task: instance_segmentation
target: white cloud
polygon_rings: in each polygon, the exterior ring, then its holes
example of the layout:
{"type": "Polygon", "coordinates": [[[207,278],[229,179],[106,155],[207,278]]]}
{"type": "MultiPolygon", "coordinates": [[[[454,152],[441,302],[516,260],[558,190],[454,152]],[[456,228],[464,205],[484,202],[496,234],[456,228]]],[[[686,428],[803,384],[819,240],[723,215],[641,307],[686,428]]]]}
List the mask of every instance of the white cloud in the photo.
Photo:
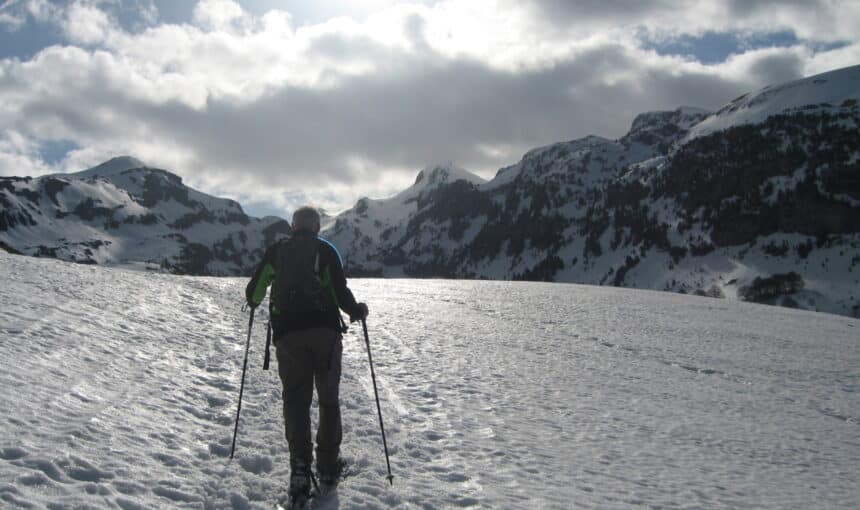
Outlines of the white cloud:
{"type": "Polygon", "coordinates": [[[240,5],[231,0],[200,0],[194,8],[193,17],[195,23],[202,28],[213,31],[234,32],[242,32],[247,29],[251,21],[250,16],[244,11],[240,5]]]}
{"type": "Polygon", "coordinates": [[[38,161],[38,149],[42,140],[70,140],[80,146],[55,168],[75,171],[122,152],[181,174],[188,183],[244,201],[261,200],[286,207],[308,199],[335,211],[362,195],[381,197],[413,182],[416,171],[428,164],[447,159],[487,177],[534,146],[592,134],[620,137],[640,111],[691,105],[715,108],[743,92],[777,81],[858,63],[858,35],[841,20],[854,6],[821,4],[833,13],[808,20],[798,14],[799,3],[781,2],[770,6],[777,25],[790,24],[800,34],[829,27],[854,42],[845,48],[820,53],[804,45],[748,51],[713,66],[640,49],[636,31],[672,34],[688,30],[749,30],[764,23],[762,10],[714,6],[709,2],[577,2],[573,8],[563,0],[512,4],[505,0],[450,0],[431,6],[416,4],[395,5],[359,21],[345,17],[295,28],[291,14],[276,10],[256,18],[230,0],[203,0],[196,5],[193,24],[155,26],[137,33],[126,32],[96,3],[76,2],[57,14],[36,0],[27,5],[59,20],[73,45],[49,47],[25,62],[0,60],[0,175],[28,166],[33,174],[55,170],[38,161]]]}
{"type": "Polygon", "coordinates": [[[49,0],[28,0],[26,3],[26,10],[34,19],[40,22],[47,22],[59,20],[61,15],[61,7],[57,5],[49,0]]]}
{"type": "Polygon", "coordinates": [[[744,80],[757,84],[769,84],[792,80],[807,74],[806,66],[811,56],[811,51],[801,46],[796,46],[785,48],[767,48],[749,51],[739,55],[732,56],[725,62],[714,67],[721,73],[739,80],[744,80]]]}
{"type": "Polygon", "coordinates": [[[5,30],[11,32],[17,31],[19,29],[25,24],[26,20],[23,16],[19,15],[11,14],[3,12],[0,12],[0,30],[5,30]]]}
{"type": "Polygon", "coordinates": [[[15,130],[8,130],[0,140],[0,175],[7,176],[17,176],[40,175],[51,172],[50,167],[41,160],[35,140],[15,130]]]}
{"type": "Polygon", "coordinates": [[[146,3],[138,3],[138,14],[140,18],[140,22],[145,26],[151,26],[157,23],[159,16],[159,11],[153,0],[146,0],[146,3]]]}
{"type": "Polygon", "coordinates": [[[94,5],[82,2],[75,2],[68,8],[63,26],[66,35],[70,42],[85,45],[94,45],[103,42],[110,32],[114,29],[114,25],[106,13],[94,5]]]}
{"type": "Polygon", "coordinates": [[[847,65],[860,63],[860,42],[856,41],[854,43],[841,48],[835,49],[830,51],[817,53],[811,56],[809,60],[805,63],[805,75],[816,74],[843,67],[847,65]]]}

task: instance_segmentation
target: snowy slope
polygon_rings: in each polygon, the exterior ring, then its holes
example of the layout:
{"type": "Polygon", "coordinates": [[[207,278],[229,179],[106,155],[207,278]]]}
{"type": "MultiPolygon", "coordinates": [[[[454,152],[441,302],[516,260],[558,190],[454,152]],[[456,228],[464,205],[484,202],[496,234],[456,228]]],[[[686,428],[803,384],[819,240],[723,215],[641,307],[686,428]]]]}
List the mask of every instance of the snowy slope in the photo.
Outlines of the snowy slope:
{"type": "Polygon", "coordinates": [[[713,114],[694,126],[682,142],[736,126],[747,124],[758,124],[775,115],[784,115],[801,112],[806,113],[839,113],[841,108],[860,102],[860,65],[857,65],[781,84],[769,86],[755,92],[743,95],[733,100],[713,114]]]}
{"type": "MultiPolygon", "coordinates": [[[[344,338],[344,374],[341,390],[345,432],[343,453],[357,471],[321,508],[716,508],[855,508],[860,495],[855,474],[860,457],[860,368],[857,319],[666,293],[562,284],[427,280],[352,280],[353,291],[370,305],[369,327],[395,481],[388,487],[363,339],[354,328],[344,338]]],[[[11,508],[144,508],[269,509],[287,482],[288,468],[280,412],[280,386],[276,373],[261,371],[264,318],[258,317],[254,329],[236,460],[228,462],[248,317],[239,311],[245,280],[146,273],[0,254],[0,354],[7,362],[0,366],[0,506],[11,508]]]]}
{"type": "Polygon", "coordinates": [[[58,174],[36,178],[0,178],[0,241],[26,254],[53,257],[80,262],[131,266],[193,274],[235,275],[248,273],[258,261],[267,245],[278,235],[288,231],[287,222],[273,217],[260,219],[247,216],[237,202],[207,195],[187,187],[178,176],[166,171],[148,167],[134,158],[118,157],[90,169],[70,174],[58,174]]]}

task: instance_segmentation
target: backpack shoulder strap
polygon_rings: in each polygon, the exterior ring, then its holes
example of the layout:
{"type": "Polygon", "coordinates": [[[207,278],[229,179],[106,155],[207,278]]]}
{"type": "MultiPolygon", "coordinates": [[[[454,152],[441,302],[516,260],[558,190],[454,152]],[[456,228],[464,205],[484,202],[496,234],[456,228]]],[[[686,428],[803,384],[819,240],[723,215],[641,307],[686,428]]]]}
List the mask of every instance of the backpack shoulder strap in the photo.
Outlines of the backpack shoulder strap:
{"type": "Polygon", "coordinates": [[[316,275],[320,275],[320,259],[319,246],[317,245],[314,256],[314,274],[316,275]]]}

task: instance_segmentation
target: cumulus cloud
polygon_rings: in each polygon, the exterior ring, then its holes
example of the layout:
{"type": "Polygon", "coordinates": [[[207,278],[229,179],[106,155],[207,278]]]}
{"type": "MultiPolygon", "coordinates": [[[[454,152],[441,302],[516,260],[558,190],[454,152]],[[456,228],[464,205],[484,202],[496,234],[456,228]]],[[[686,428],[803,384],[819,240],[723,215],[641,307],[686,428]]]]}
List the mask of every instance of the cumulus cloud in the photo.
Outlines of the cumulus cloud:
{"type": "Polygon", "coordinates": [[[25,2],[26,12],[36,20],[41,22],[54,21],[59,20],[61,13],[61,7],[54,2],[47,0],[28,0],[25,2]]]}
{"type": "Polygon", "coordinates": [[[193,12],[193,18],[195,23],[207,30],[229,32],[240,32],[246,29],[250,23],[251,19],[239,4],[231,0],[201,0],[196,5],[193,12]]]}
{"type": "Polygon", "coordinates": [[[74,3],[68,9],[63,27],[66,34],[70,42],[85,45],[93,45],[104,41],[108,34],[114,27],[114,25],[105,12],[95,6],[82,3],[74,3]]]}
{"type": "Polygon", "coordinates": [[[4,30],[12,32],[16,31],[22,27],[26,23],[26,18],[20,14],[4,12],[0,9],[0,30],[4,30]]]}
{"type": "Polygon", "coordinates": [[[772,17],[801,35],[812,27],[828,26],[851,44],[825,52],[800,43],[788,47],[750,49],[711,66],[680,56],[662,55],[640,44],[641,31],[669,37],[684,30],[683,23],[692,20],[689,30],[754,30],[763,18],[759,9],[732,4],[714,7],[712,2],[588,2],[484,0],[449,0],[432,5],[406,4],[386,8],[359,21],[347,17],[296,27],[289,12],[274,10],[256,17],[231,0],[202,0],[195,5],[192,23],[154,26],[134,33],[124,30],[100,3],[76,1],[51,15],[61,23],[70,44],[48,47],[27,61],[0,60],[0,175],[81,169],[123,152],[181,174],[189,184],[247,202],[287,208],[309,199],[334,211],[350,205],[360,195],[385,196],[413,182],[417,170],[432,162],[449,160],[488,177],[535,146],[592,134],[618,138],[638,112],[688,105],[716,108],[741,93],[768,84],[858,62],[857,33],[842,23],[843,4],[821,3],[830,12],[810,21],[799,15],[800,2],[773,2],[772,17]],[[39,159],[41,147],[52,140],[71,140],[73,149],[54,166],[39,159]]]}
{"type": "Polygon", "coordinates": [[[25,20],[21,17],[19,17],[3,13],[0,13],[0,28],[9,31],[15,31],[25,24],[25,20]]]}

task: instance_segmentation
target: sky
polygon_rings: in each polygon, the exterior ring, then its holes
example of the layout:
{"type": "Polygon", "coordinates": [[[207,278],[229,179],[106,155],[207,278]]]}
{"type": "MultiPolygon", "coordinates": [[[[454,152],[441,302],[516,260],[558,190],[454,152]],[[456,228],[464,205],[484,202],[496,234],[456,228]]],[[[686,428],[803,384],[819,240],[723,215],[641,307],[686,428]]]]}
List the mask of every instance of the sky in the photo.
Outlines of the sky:
{"type": "Polygon", "coordinates": [[[30,176],[83,170],[115,156],[128,155],[180,175],[185,183],[204,192],[237,200],[253,215],[275,214],[286,218],[299,205],[310,203],[336,214],[362,197],[385,198],[409,186],[422,168],[449,161],[488,179],[535,147],[594,134],[614,139],[624,135],[637,113],[688,106],[716,109],[741,94],[771,84],[860,63],[860,2],[847,0],[729,0],[721,2],[685,0],[427,0],[406,2],[394,0],[0,0],[0,176],[30,176]]]}

